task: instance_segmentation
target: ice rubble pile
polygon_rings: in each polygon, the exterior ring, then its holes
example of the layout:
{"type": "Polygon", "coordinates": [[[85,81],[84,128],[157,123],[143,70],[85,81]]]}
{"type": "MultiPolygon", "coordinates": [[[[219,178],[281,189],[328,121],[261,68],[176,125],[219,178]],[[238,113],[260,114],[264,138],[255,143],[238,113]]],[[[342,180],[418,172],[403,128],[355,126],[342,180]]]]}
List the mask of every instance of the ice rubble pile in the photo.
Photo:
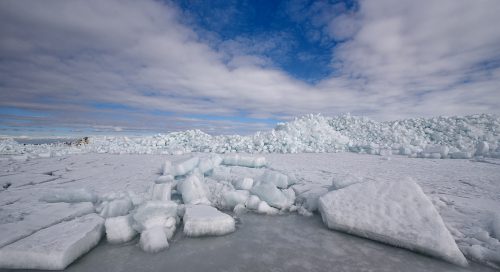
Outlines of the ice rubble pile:
{"type": "Polygon", "coordinates": [[[459,117],[438,117],[426,119],[420,118],[386,122],[377,122],[366,118],[344,115],[333,117],[326,117],[319,115],[307,115],[286,123],[279,123],[272,131],[258,132],[251,136],[228,135],[212,136],[197,130],[191,130],[145,137],[91,137],[89,145],[69,146],[63,144],[41,145],[21,145],[10,139],[0,141],[0,154],[16,154],[19,160],[25,159],[29,156],[40,156],[44,157],[87,152],[105,153],[174,154],[180,154],[188,152],[203,152],[226,153],[232,152],[263,153],[273,152],[282,153],[347,151],[383,155],[398,154],[426,158],[470,158],[474,156],[500,157],[500,118],[493,115],[482,114],[459,117]],[[18,154],[28,154],[23,157],[18,154]]]}
{"type": "Polygon", "coordinates": [[[428,254],[461,265],[467,265],[466,261],[433,205],[414,181],[386,182],[352,176],[335,176],[331,187],[318,190],[304,190],[292,177],[268,167],[264,157],[236,155],[202,154],[178,161],[166,161],[161,164],[161,174],[150,184],[149,189],[141,195],[130,192],[113,192],[99,196],[85,189],[55,190],[39,197],[41,205],[45,207],[38,215],[25,214],[23,220],[10,223],[0,224],[0,268],[63,269],[76,259],[94,247],[104,234],[110,243],[128,243],[138,236],[138,244],[144,251],[154,253],[166,249],[178,228],[182,223],[183,234],[191,237],[225,235],[237,230],[235,217],[242,213],[251,212],[272,215],[294,212],[304,215],[310,215],[318,209],[326,225],[331,228],[428,254]]]}

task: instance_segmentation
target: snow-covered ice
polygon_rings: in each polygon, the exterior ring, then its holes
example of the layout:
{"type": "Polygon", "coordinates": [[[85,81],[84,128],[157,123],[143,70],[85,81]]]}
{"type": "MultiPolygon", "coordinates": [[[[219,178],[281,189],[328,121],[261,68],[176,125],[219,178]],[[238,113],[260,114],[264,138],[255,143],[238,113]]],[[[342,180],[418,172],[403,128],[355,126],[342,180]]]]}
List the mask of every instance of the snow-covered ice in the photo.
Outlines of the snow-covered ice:
{"type": "Polygon", "coordinates": [[[235,231],[235,220],[229,215],[219,211],[213,207],[205,205],[188,205],[183,218],[184,224],[184,233],[188,236],[213,236],[224,235],[235,231]]]}
{"type": "Polygon", "coordinates": [[[196,174],[191,174],[185,179],[181,181],[177,184],[177,189],[182,195],[183,202],[186,204],[210,204],[208,197],[208,189],[205,183],[202,175],[196,174]]]}
{"type": "MultiPolygon", "coordinates": [[[[129,199],[131,203],[123,212],[123,216],[130,216],[132,228],[141,234],[157,227],[164,233],[155,232],[149,237],[164,236],[171,247],[158,255],[170,257],[187,238],[175,230],[183,220],[185,205],[191,193],[195,202],[200,199],[198,192],[209,201],[200,201],[219,209],[227,209],[238,217],[245,218],[253,213],[280,214],[268,220],[276,220],[295,212],[305,216],[299,220],[315,220],[318,200],[322,195],[377,181],[397,183],[409,176],[420,186],[443,220],[453,239],[474,268],[476,262],[498,268],[497,257],[500,251],[500,243],[494,231],[494,215],[500,203],[498,179],[500,175],[500,161],[494,158],[497,148],[494,129],[474,129],[475,133],[485,133],[474,140],[471,131],[459,133],[463,140],[455,141],[448,135],[439,143],[419,138],[397,147],[402,138],[393,139],[391,144],[385,144],[392,138],[380,138],[376,144],[359,144],[370,135],[361,129],[355,133],[347,126],[359,121],[355,118],[347,122],[340,134],[350,135],[351,143],[333,141],[329,134],[317,130],[333,123],[336,129],[342,127],[338,120],[314,116],[299,120],[288,128],[279,125],[274,136],[266,134],[272,142],[265,140],[262,149],[255,149],[263,135],[256,137],[251,148],[238,146],[248,138],[232,138],[229,144],[219,145],[226,137],[214,137],[196,133],[177,133],[175,138],[184,141],[174,149],[182,155],[172,155],[171,142],[153,146],[153,139],[161,140],[163,136],[129,138],[127,145],[121,145],[118,137],[109,137],[105,142],[94,138],[88,146],[70,147],[47,146],[43,147],[30,147],[26,160],[14,160],[5,154],[5,160],[0,160],[0,176],[7,185],[0,190],[0,227],[6,224],[12,228],[25,229],[24,223],[35,225],[17,239],[24,238],[39,230],[79,216],[63,216],[79,205],[86,205],[89,212],[102,212],[109,203],[122,199],[129,199]],[[198,150],[211,151],[222,146],[231,151],[265,152],[261,154],[237,154],[243,157],[265,157],[266,165],[259,168],[241,166],[210,164],[213,159],[227,156],[193,152],[198,150]],[[400,149],[411,150],[407,155],[416,157],[420,154],[438,154],[423,152],[427,145],[436,147],[445,146],[449,148],[447,158],[458,152],[466,152],[471,159],[450,160],[436,159],[422,159],[390,154],[400,154],[400,149]],[[53,201],[77,201],[76,191],[86,191],[97,196],[92,202],[78,203],[46,203],[43,197],[58,195],[53,201]],[[171,201],[154,200],[154,185],[171,185],[171,201]],[[50,212],[42,213],[45,205],[62,205],[56,216],[42,224],[33,224],[44,216],[50,219],[50,212]],[[249,195],[234,202],[234,208],[228,207],[224,196],[231,196],[238,190],[248,190],[249,195]],[[279,189],[272,180],[263,179],[265,172],[279,173],[287,177],[287,184],[282,182],[279,189]],[[187,174],[174,176],[174,166],[199,159],[195,166],[184,168],[187,174]],[[269,143],[273,144],[273,152],[320,152],[353,151],[348,153],[269,154],[269,143]],[[160,153],[164,155],[104,154],[88,154],[98,146],[101,153],[160,153]],[[51,158],[37,158],[34,154],[44,148],[51,148],[51,158]],[[189,183],[185,202],[182,186],[189,183]],[[303,134],[305,128],[315,128],[315,132],[303,134]],[[391,159],[357,153],[380,154],[391,159]],[[296,132],[296,138],[281,138],[296,132]],[[488,143],[488,151],[481,145],[481,141],[488,143]],[[171,161],[171,167],[164,167],[164,161],[171,161]],[[260,186],[271,186],[269,190],[260,186]],[[33,177],[36,182],[28,182],[33,177]]],[[[98,246],[118,250],[126,248],[140,252],[141,238],[118,247],[104,243],[98,246]]],[[[365,258],[359,268],[371,267],[375,270],[388,268],[371,258],[365,258]]],[[[340,264],[346,257],[356,263],[356,259],[336,254],[336,260],[321,259],[323,263],[340,264]]],[[[378,246],[370,242],[369,247],[377,247],[397,256],[401,250],[378,246]]],[[[495,127],[489,118],[478,116],[476,128],[481,126],[481,120],[490,122],[488,126],[495,127]]],[[[242,219],[241,226],[234,235],[253,224],[242,219]]],[[[356,247],[362,241],[351,236],[344,236],[356,247]]],[[[417,255],[408,252],[406,262],[413,264],[417,255]]],[[[404,137],[410,138],[421,132],[410,131],[404,137]]],[[[338,232],[330,231],[324,237],[337,236],[338,232]]],[[[284,234],[288,242],[299,238],[284,234]]],[[[309,257],[324,255],[324,252],[317,251],[309,257]]],[[[461,270],[455,266],[444,266],[449,270],[461,270]]],[[[218,239],[231,241],[233,235],[218,239]]],[[[287,257],[278,263],[284,264],[291,259],[287,257]]],[[[355,127],[362,124],[374,125],[361,120],[355,127]]],[[[150,248],[164,248],[165,242],[161,244],[150,248]]],[[[251,257],[257,253],[250,251],[245,254],[251,257]]],[[[141,244],[150,244],[145,237],[141,244]]],[[[287,229],[301,228],[298,224],[287,229]]],[[[267,226],[272,226],[272,221],[266,221],[267,226]]],[[[471,124],[473,118],[464,119],[471,124]]],[[[361,256],[351,251],[351,256],[361,256]]],[[[439,267],[434,260],[432,267],[439,267]]],[[[0,232],[0,240],[6,237],[0,232]]],[[[311,232],[305,236],[314,237],[311,232]]],[[[156,267],[152,264],[143,267],[156,267]]]]}
{"type": "Polygon", "coordinates": [[[104,220],[95,214],[91,214],[69,221],[63,222],[37,232],[27,237],[0,249],[0,267],[5,268],[32,269],[38,269],[61,270],[65,268],[72,262],[80,256],[86,253],[98,243],[102,236],[104,220]]]}
{"type": "Polygon", "coordinates": [[[453,263],[466,266],[467,262],[431,201],[427,198],[421,189],[414,181],[408,179],[400,182],[370,181],[360,184],[356,184],[337,190],[328,193],[319,198],[319,208],[324,222],[330,228],[342,231],[417,251],[444,259],[453,263]]]}
{"type": "Polygon", "coordinates": [[[152,200],[169,201],[171,198],[171,190],[172,184],[170,183],[163,183],[161,184],[154,184],[152,190],[152,200]]]}

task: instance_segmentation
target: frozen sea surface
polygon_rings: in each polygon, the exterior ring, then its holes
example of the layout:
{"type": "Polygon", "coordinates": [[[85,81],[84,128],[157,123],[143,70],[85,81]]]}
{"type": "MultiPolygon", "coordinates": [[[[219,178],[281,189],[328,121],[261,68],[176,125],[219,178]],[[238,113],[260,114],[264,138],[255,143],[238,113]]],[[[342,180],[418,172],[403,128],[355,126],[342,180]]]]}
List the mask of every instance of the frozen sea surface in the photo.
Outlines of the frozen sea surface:
{"type": "MultiPolygon", "coordinates": [[[[350,153],[266,154],[267,168],[289,175],[299,203],[309,201],[312,206],[316,198],[328,191],[334,179],[350,174],[358,176],[363,180],[381,180],[397,182],[410,177],[419,185],[438,211],[457,244],[472,265],[464,268],[405,250],[327,229],[317,214],[311,217],[300,216],[295,213],[285,216],[263,216],[250,213],[242,215],[235,232],[222,237],[194,238],[183,237],[182,226],[178,229],[167,250],[155,254],[144,253],[137,244],[137,239],[122,245],[110,245],[104,240],[95,248],[67,268],[76,271],[150,271],[154,270],[205,271],[297,271],[301,270],[372,271],[494,271],[487,267],[477,264],[476,260],[485,263],[475,249],[488,250],[493,258],[500,255],[500,245],[492,227],[493,220],[498,214],[500,203],[500,159],[489,159],[480,161],[462,159],[456,160],[422,159],[393,156],[388,161],[385,157],[350,153]]],[[[161,167],[166,158],[175,163],[193,156],[208,157],[204,152],[180,155],[130,155],[86,154],[24,160],[0,160],[0,224],[22,224],[24,219],[40,216],[42,207],[48,205],[40,198],[55,191],[84,189],[96,194],[101,199],[116,198],[125,193],[134,201],[142,196],[146,195],[161,172],[161,167]]],[[[62,212],[51,220],[54,224],[65,219],[62,212]]],[[[236,175],[244,168],[235,168],[236,175]]]]}
{"type": "Polygon", "coordinates": [[[128,271],[285,271],[429,271],[496,271],[476,264],[464,268],[436,259],[343,233],[329,230],[323,225],[320,216],[306,217],[294,214],[282,216],[270,216],[246,214],[240,218],[241,222],[236,232],[222,237],[188,238],[178,231],[169,249],[155,254],[144,253],[133,241],[123,245],[115,245],[102,241],[100,245],[68,267],[65,271],[107,271],[111,272],[128,271]]]}

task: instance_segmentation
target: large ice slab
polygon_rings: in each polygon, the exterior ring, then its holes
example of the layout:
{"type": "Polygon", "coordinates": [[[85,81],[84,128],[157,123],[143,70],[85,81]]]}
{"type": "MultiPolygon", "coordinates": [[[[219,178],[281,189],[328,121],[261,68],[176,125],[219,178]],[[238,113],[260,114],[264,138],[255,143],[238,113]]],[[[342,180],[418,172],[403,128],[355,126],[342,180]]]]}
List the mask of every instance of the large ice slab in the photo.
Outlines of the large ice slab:
{"type": "Polygon", "coordinates": [[[319,198],[319,207],[324,223],[330,228],[338,230],[412,250],[440,258],[459,265],[467,265],[467,261],[458,248],[454,240],[436,209],[417,184],[408,178],[407,180],[397,182],[371,181],[351,185],[342,189],[330,192],[319,198]]]}
{"type": "Polygon", "coordinates": [[[199,157],[193,157],[191,158],[176,164],[173,166],[172,173],[175,176],[182,176],[187,174],[193,170],[195,168],[196,168],[200,161],[199,157]]]}
{"type": "Polygon", "coordinates": [[[188,205],[186,209],[183,220],[184,220],[184,233],[188,236],[222,235],[230,233],[235,231],[235,220],[230,216],[217,210],[216,208],[205,205],[188,205]]]}
{"type": "Polygon", "coordinates": [[[22,213],[22,219],[11,222],[0,224],[0,247],[4,246],[11,243],[28,236],[41,229],[46,228],[57,223],[90,213],[95,212],[92,203],[86,202],[72,204],[66,203],[38,203],[35,205],[28,207],[17,207],[14,205],[11,207],[3,207],[0,210],[0,218],[7,218],[16,213],[22,213]]]}
{"type": "Polygon", "coordinates": [[[87,252],[97,244],[101,238],[103,231],[103,226],[104,220],[96,214],[91,214],[69,221],[63,222],[45,229],[43,229],[28,237],[11,244],[0,249],[0,267],[5,268],[30,269],[39,269],[60,270],[64,269],[77,258],[87,252]]]}
{"type": "Polygon", "coordinates": [[[177,217],[177,204],[172,201],[148,201],[140,206],[133,214],[134,224],[134,228],[140,232],[148,227],[148,223],[151,219],[160,217],[161,218],[177,217]]]}

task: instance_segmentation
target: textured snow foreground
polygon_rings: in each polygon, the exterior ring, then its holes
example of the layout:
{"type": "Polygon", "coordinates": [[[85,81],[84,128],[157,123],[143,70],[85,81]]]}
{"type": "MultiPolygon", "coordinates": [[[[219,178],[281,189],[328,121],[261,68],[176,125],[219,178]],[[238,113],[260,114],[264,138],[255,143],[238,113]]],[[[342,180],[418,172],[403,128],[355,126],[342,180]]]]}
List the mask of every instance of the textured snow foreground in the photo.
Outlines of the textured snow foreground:
{"type": "MultiPolygon", "coordinates": [[[[291,241],[295,251],[302,252],[307,244],[300,240],[308,237],[314,241],[332,241],[332,247],[345,248],[351,243],[359,253],[374,247],[395,256],[378,264],[376,259],[360,261],[372,270],[385,270],[392,259],[401,257],[405,264],[422,268],[421,263],[430,261],[416,254],[406,255],[395,249],[352,237],[340,236],[334,231],[321,232],[326,227],[414,251],[462,266],[468,265],[464,255],[471,261],[467,269],[489,269],[475,262],[498,268],[500,264],[499,218],[500,196],[500,160],[492,158],[477,160],[428,160],[399,156],[385,157],[348,153],[300,154],[268,154],[261,156],[244,154],[220,155],[205,153],[193,153],[181,155],[129,155],[87,154],[23,160],[0,160],[0,268],[63,269],[97,244],[102,237],[115,246],[108,249],[120,251],[119,243],[151,253],[179,256],[175,248],[179,246],[187,254],[203,254],[210,245],[187,247],[182,244],[190,237],[226,235],[213,240],[200,241],[225,241],[229,244],[239,240],[273,241],[267,243],[269,252],[279,248],[280,241],[285,244],[291,241]],[[279,223],[275,230],[272,221],[296,212],[305,221],[315,221],[319,212],[325,224],[314,231],[305,223],[279,223]],[[251,213],[279,215],[268,219],[269,228],[253,223],[251,213]],[[262,237],[238,236],[247,227],[246,235],[263,235],[262,237]]],[[[324,267],[337,267],[348,270],[343,261],[365,256],[354,253],[349,257],[329,251],[330,247],[309,245],[316,255],[327,256],[324,267]]],[[[266,260],[251,241],[233,246],[256,249],[244,253],[246,258],[258,262],[266,260]]],[[[461,270],[458,266],[433,260],[426,270],[461,270]]],[[[274,266],[279,269],[293,261],[276,253],[274,266]]],[[[218,271],[225,265],[221,257],[220,266],[211,268],[218,271]]],[[[359,264],[352,264],[352,270],[360,270],[359,264]]],[[[70,268],[85,262],[85,257],[70,268]]],[[[233,270],[246,270],[241,265],[233,270]]]]}

